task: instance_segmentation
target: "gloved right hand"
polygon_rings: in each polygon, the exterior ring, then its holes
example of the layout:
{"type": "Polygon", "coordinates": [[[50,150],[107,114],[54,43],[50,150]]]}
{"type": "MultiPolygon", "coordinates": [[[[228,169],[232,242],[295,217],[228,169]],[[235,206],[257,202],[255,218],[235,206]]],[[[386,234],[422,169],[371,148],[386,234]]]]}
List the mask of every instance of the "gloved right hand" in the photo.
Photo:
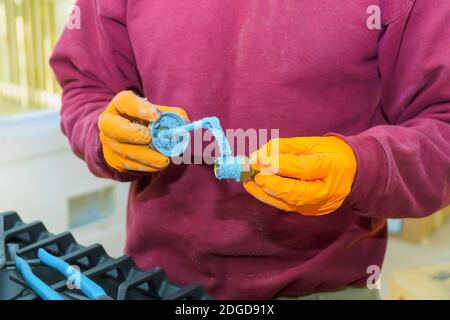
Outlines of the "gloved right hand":
{"type": "Polygon", "coordinates": [[[170,159],[156,151],[152,150],[149,146],[151,139],[150,129],[148,127],[150,123],[158,119],[158,113],[157,109],[161,112],[174,112],[178,114],[188,122],[189,120],[185,110],[175,107],[169,107],[152,104],[145,99],[136,95],[131,91],[123,91],[115,96],[103,113],[99,116],[98,125],[100,132],[99,136],[102,146],[104,158],[108,165],[119,172],[133,171],[142,172],[157,172],[166,168],[170,162],[170,159]]]}

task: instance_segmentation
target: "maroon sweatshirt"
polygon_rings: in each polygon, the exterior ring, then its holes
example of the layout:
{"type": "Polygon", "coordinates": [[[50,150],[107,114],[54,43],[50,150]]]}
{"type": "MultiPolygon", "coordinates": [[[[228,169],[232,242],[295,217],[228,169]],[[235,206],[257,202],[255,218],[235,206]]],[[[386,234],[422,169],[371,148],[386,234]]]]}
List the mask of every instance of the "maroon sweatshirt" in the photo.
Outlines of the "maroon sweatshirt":
{"type": "Polygon", "coordinates": [[[333,290],[352,285],[366,285],[369,265],[382,265],[387,239],[385,218],[424,217],[450,203],[450,0],[324,0],[320,1],[300,0],[154,0],[150,1],[124,0],[80,0],[81,29],[66,29],[55,50],[51,63],[63,88],[62,128],[77,155],[85,160],[92,173],[100,177],[132,182],[129,198],[126,251],[141,268],[164,267],[172,280],[186,284],[199,280],[215,298],[270,298],[333,290]],[[296,213],[286,213],[261,203],[246,193],[241,184],[216,180],[211,167],[206,165],[173,165],[160,174],[118,173],[109,168],[103,158],[98,136],[97,119],[114,95],[125,89],[135,90],[156,104],[183,106],[193,121],[210,115],[219,117],[224,128],[280,129],[281,138],[339,133],[353,146],[357,157],[358,169],[351,194],[339,211],[320,217],[306,217],[296,213]],[[381,29],[367,28],[367,19],[377,26],[367,8],[375,3],[381,10],[381,29]]]}

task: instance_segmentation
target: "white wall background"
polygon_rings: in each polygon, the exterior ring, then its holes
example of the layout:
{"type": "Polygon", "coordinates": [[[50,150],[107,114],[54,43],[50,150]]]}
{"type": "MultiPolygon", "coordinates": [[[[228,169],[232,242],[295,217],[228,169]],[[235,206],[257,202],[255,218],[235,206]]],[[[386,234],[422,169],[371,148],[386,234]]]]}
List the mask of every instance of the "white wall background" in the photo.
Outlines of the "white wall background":
{"type": "Polygon", "coordinates": [[[79,243],[87,245],[100,242],[106,249],[110,255],[117,256],[121,255],[123,250],[125,234],[125,218],[128,184],[121,184],[103,179],[99,179],[93,176],[82,161],[72,154],[67,140],[60,131],[58,110],[49,110],[8,118],[0,118],[0,211],[13,210],[18,212],[24,221],[29,222],[36,220],[42,220],[50,232],[57,233],[68,230],[69,224],[69,211],[68,200],[73,197],[90,193],[112,186],[114,187],[114,211],[111,217],[71,230],[79,243]]]}

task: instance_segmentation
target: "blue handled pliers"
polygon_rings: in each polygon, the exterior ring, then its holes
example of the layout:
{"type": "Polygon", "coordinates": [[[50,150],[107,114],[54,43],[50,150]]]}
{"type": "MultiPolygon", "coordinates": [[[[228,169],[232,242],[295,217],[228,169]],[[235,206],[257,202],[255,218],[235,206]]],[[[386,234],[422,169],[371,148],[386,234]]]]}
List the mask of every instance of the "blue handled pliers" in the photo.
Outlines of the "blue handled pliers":
{"type": "MultiPolygon", "coordinates": [[[[72,278],[79,279],[79,288],[90,300],[112,300],[100,286],[63,260],[50,254],[44,249],[40,248],[38,251],[38,257],[41,262],[51,268],[56,270],[67,278],[72,278]]],[[[17,256],[16,259],[16,267],[21,273],[24,279],[33,291],[44,300],[64,300],[62,296],[46,284],[36,276],[33,273],[28,263],[23,259],[17,256]]]]}

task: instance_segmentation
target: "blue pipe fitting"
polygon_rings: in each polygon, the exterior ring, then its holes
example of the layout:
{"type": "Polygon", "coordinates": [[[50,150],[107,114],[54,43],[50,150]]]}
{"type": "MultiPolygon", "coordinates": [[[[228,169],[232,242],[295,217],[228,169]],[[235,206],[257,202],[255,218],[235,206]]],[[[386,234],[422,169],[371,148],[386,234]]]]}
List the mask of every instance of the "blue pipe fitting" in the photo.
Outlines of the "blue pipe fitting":
{"type": "Polygon", "coordinates": [[[188,147],[190,138],[189,133],[174,137],[169,134],[171,129],[172,129],[186,125],[187,123],[182,117],[175,113],[171,112],[162,113],[158,120],[154,122],[150,125],[151,136],[152,138],[151,147],[155,150],[168,157],[175,157],[184,153],[188,147]]]}
{"type": "Polygon", "coordinates": [[[217,180],[231,179],[237,181],[235,182],[240,182],[243,171],[244,160],[246,160],[241,157],[237,157],[230,156],[226,157],[221,157],[217,158],[214,164],[214,170],[217,180]]]}

